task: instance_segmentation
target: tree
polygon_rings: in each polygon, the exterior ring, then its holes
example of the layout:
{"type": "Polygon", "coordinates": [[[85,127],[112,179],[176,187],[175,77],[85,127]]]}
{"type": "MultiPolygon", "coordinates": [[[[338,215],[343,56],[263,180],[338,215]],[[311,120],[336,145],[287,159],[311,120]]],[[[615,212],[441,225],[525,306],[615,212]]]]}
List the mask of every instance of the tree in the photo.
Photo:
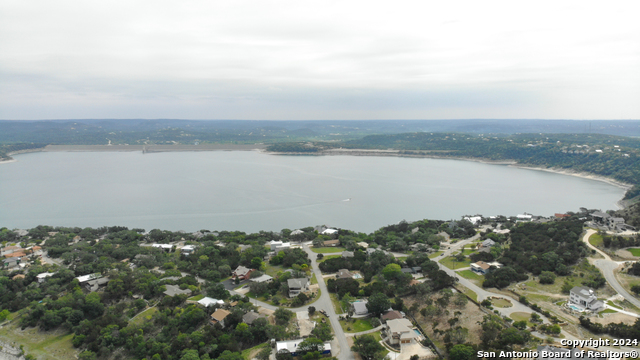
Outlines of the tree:
{"type": "Polygon", "coordinates": [[[320,339],[314,337],[310,337],[300,342],[297,348],[297,352],[303,356],[308,353],[313,352],[317,352],[322,353],[324,350],[324,342],[320,339]]]}
{"type": "Polygon", "coordinates": [[[278,308],[274,313],[277,325],[286,325],[293,316],[295,314],[289,310],[282,308],[278,308]]]}
{"type": "Polygon", "coordinates": [[[313,306],[309,306],[308,308],[308,312],[311,317],[315,312],[316,310],[317,309],[313,306]]]}
{"type": "Polygon", "coordinates": [[[197,350],[190,349],[184,351],[182,357],[181,356],[180,360],[200,360],[200,358],[197,350]]]}
{"type": "Polygon", "coordinates": [[[476,359],[474,349],[470,346],[463,344],[460,344],[453,346],[449,352],[449,358],[452,360],[471,360],[476,359]]]}
{"type": "Polygon", "coordinates": [[[382,353],[384,351],[384,347],[378,343],[374,337],[370,335],[362,335],[354,338],[354,344],[351,348],[351,350],[358,353],[363,359],[368,360],[380,360],[383,358],[382,353]]]}
{"type": "Polygon", "coordinates": [[[282,349],[277,352],[275,356],[276,358],[276,360],[292,360],[293,358],[290,352],[286,349],[282,349]]]}
{"type": "Polygon", "coordinates": [[[373,314],[374,316],[378,317],[384,313],[384,312],[390,308],[391,304],[390,300],[385,294],[381,293],[375,293],[369,297],[368,302],[366,306],[369,312],[373,314]]]}
{"type": "Polygon", "coordinates": [[[397,278],[402,273],[400,265],[392,263],[385,266],[382,271],[383,276],[388,280],[393,280],[397,278]]]}
{"type": "Polygon", "coordinates": [[[319,323],[312,331],[312,335],[321,340],[326,342],[327,341],[331,341],[333,338],[331,326],[327,323],[319,323]]]}
{"type": "Polygon", "coordinates": [[[631,288],[632,291],[638,295],[640,295],[640,285],[633,285],[631,288]]]}
{"type": "Polygon", "coordinates": [[[556,276],[553,272],[547,271],[543,271],[539,276],[539,282],[542,284],[552,284],[555,282],[556,276]]]}

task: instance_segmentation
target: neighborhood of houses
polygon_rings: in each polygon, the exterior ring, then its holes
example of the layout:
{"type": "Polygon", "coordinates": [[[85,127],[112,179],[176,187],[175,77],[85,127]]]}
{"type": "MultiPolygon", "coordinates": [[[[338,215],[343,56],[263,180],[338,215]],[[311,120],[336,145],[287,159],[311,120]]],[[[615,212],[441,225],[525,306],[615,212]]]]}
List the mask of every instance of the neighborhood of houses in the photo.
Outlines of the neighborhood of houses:
{"type": "MultiPolygon", "coordinates": [[[[409,348],[413,351],[421,350],[421,358],[437,357],[435,353],[420,343],[424,336],[406,315],[401,311],[389,309],[379,317],[380,323],[381,341],[395,349],[409,348]]],[[[42,259],[43,251],[39,245],[29,244],[25,247],[10,244],[1,250],[2,266],[10,268],[26,268],[36,258],[42,259]]],[[[597,313],[605,308],[603,301],[598,300],[593,289],[577,286],[571,289],[566,306],[575,311],[597,313]]],[[[206,297],[187,301],[212,310],[209,321],[211,325],[225,327],[225,321],[237,303],[206,297]]],[[[298,346],[311,332],[316,325],[307,315],[299,313],[297,319],[300,339],[274,342],[275,352],[288,351],[293,356],[297,355],[298,346]]],[[[624,223],[624,219],[613,217],[603,212],[591,213],[593,225],[608,231],[618,232],[636,229],[624,223]]],[[[246,282],[267,283],[273,281],[273,277],[262,273],[251,276],[259,270],[241,265],[232,270],[231,279],[237,284],[246,282]]],[[[110,277],[97,273],[75,277],[80,285],[86,292],[100,292],[108,283],[110,277]]],[[[304,277],[287,279],[287,294],[291,299],[302,293],[309,294],[313,292],[310,278],[304,277]]],[[[166,252],[178,251],[182,256],[189,256],[197,251],[197,245],[171,244],[154,244],[148,245],[166,252]]],[[[273,240],[265,244],[270,249],[265,261],[283,250],[302,247],[300,243],[273,240]]],[[[496,261],[490,262],[479,261],[469,264],[469,269],[480,276],[500,268],[504,265],[496,261]]],[[[258,319],[271,317],[273,312],[260,306],[257,311],[252,310],[245,313],[241,320],[250,326],[258,319]]],[[[352,301],[349,311],[356,317],[370,317],[366,299],[352,301]]],[[[191,289],[165,283],[164,296],[192,295],[191,289]]],[[[401,271],[414,277],[409,286],[425,281],[421,267],[402,267],[401,271]]],[[[359,279],[363,277],[359,272],[341,269],[332,275],[337,279],[359,279]]],[[[478,252],[489,252],[497,243],[489,238],[475,245],[478,252]]],[[[378,250],[391,255],[388,251],[371,247],[367,242],[357,242],[369,257],[378,250]]],[[[518,221],[548,221],[549,218],[538,217],[525,213],[516,217],[518,221]]],[[[409,247],[411,251],[431,252],[435,251],[424,244],[413,244],[409,247]]],[[[321,242],[324,247],[340,247],[340,240],[332,239],[321,242]]],[[[37,282],[41,284],[56,273],[45,272],[37,275],[37,282]]],[[[324,235],[335,236],[339,230],[325,227],[320,233],[324,235]]],[[[483,218],[478,216],[464,218],[476,226],[482,223],[483,218]]],[[[332,356],[332,347],[330,342],[325,342],[322,354],[332,356]]],[[[341,258],[353,258],[355,255],[353,251],[340,251],[341,258]]],[[[505,235],[510,230],[497,227],[492,232],[505,235]]],[[[439,248],[445,251],[451,245],[445,240],[439,248]]],[[[166,277],[162,280],[178,280],[178,277],[166,277]]],[[[123,261],[133,268],[134,264],[125,259],[123,261]]],[[[555,214],[555,218],[563,218],[565,214],[555,214]]],[[[441,233],[444,239],[449,241],[447,233],[441,233]]],[[[301,230],[295,230],[291,235],[301,234],[301,230]]],[[[26,236],[25,230],[20,230],[21,236],[26,236]]],[[[240,245],[241,251],[247,245],[240,245]]]]}

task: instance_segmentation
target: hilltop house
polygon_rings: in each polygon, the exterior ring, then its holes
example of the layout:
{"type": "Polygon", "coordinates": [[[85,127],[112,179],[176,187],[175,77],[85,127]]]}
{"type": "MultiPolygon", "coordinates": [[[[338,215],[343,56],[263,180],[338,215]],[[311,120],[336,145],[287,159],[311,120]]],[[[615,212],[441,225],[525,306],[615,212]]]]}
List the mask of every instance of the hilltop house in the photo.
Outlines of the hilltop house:
{"type": "Polygon", "coordinates": [[[594,290],[586,287],[576,286],[570,290],[570,294],[569,303],[595,312],[599,311],[604,308],[604,304],[602,301],[598,301],[596,296],[594,290]]]}
{"type": "Polygon", "coordinates": [[[598,211],[591,214],[593,221],[594,225],[612,231],[617,231],[619,232],[628,230],[635,231],[636,229],[632,226],[625,224],[624,218],[614,217],[606,213],[598,211]]]}
{"type": "Polygon", "coordinates": [[[387,340],[389,344],[394,345],[403,344],[407,344],[412,343],[415,338],[420,337],[417,333],[413,331],[413,324],[407,319],[404,318],[400,319],[387,320],[386,327],[387,340]]]}

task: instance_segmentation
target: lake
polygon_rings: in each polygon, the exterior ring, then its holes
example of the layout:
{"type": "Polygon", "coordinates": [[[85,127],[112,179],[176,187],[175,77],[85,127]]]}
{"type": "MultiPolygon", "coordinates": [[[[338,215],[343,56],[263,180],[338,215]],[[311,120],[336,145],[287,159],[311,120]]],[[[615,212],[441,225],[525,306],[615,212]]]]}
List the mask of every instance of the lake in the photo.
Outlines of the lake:
{"type": "Polygon", "coordinates": [[[0,164],[0,227],[29,228],[39,225],[93,227],[119,225],[138,228],[194,231],[202,229],[247,231],[293,229],[324,224],[363,232],[371,232],[383,226],[405,220],[436,219],[447,220],[473,214],[510,216],[525,212],[547,216],[558,212],[577,211],[581,207],[615,210],[616,203],[624,194],[624,189],[599,181],[527,169],[457,160],[416,158],[337,156],[279,156],[250,151],[212,151],[208,152],[174,152],[143,154],[139,152],[44,152],[15,155],[17,162],[0,164]]]}

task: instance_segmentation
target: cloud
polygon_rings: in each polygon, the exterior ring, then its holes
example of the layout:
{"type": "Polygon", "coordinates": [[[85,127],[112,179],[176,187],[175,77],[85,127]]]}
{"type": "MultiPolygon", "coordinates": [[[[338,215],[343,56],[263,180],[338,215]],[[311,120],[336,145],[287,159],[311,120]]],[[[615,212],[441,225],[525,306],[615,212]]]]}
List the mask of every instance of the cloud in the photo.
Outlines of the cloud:
{"type": "Polygon", "coordinates": [[[292,1],[179,2],[117,1],[98,3],[80,1],[38,2],[7,1],[0,3],[0,114],[0,118],[24,118],[78,117],[135,117],[166,117],[189,118],[371,118],[530,117],[553,118],[640,118],[640,108],[635,104],[640,95],[640,27],[634,16],[638,6],[630,0],[595,8],[578,1],[522,3],[503,1],[476,2],[468,1],[433,3],[410,1],[393,2],[369,1],[311,3],[292,1]]]}

